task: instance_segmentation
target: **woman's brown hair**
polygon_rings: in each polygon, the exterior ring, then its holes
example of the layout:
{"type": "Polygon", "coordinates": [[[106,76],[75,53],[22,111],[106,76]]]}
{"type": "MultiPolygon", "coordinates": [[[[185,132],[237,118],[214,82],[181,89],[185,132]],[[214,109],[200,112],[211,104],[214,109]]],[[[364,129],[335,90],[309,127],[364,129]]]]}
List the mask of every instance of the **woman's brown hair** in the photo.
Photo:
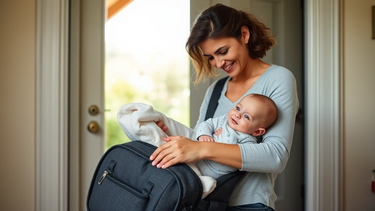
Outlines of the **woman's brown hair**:
{"type": "Polygon", "coordinates": [[[231,37],[240,40],[241,36],[241,27],[246,26],[249,30],[250,34],[250,38],[247,45],[250,57],[254,59],[262,58],[266,55],[266,51],[276,44],[276,40],[274,36],[272,36],[268,27],[252,15],[244,11],[235,9],[221,4],[217,4],[202,12],[197,18],[191,30],[190,35],[186,44],[186,49],[192,60],[193,65],[195,69],[196,78],[195,83],[197,83],[203,78],[203,82],[207,77],[215,76],[216,72],[207,59],[203,56],[203,52],[199,47],[200,43],[208,39],[213,39],[231,37]]]}

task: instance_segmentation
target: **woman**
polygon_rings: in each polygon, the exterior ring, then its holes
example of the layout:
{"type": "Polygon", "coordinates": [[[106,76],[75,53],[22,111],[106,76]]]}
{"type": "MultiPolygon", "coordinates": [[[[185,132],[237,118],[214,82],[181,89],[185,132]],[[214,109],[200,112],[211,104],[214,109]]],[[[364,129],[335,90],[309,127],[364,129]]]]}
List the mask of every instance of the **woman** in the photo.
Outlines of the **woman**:
{"type": "MultiPolygon", "coordinates": [[[[207,159],[237,168],[247,172],[235,189],[229,202],[230,206],[226,209],[231,211],[244,209],[259,210],[275,210],[275,202],[277,197],[274,191],[274,183],[278,173],[282,172],[286,165],[291,150],[296,113],[298,109],[298,103],[295,78],[291,72],[285,68],[276,65],[264,63],[261,59],[276,42],[274,37],[270,35],[270,29],[250,14],[219,4],[209,8],[200,14],[191,30],[186,46],[196,71],[196,83],[216,74],[214,68],[220,68],[229,75],[222,92],[214,117],[225,114],[232,108],[246,95],[256,93],[268,96],[275,102],[278,108],[278,118],[276,122],[263,137],[263,141],[259,144],[244,144],[234,145],[212,142],[198,142],[179,136],[172,136],[149,157],[158,168],[166,168],[178,163],[194,162],[203,159],[207,159]]],[[[215,83],[208,88],[200,110],[199,123],[203,121],[215,83]]],[[[165,130],[162,123],[158,124],[165,130]]]]}

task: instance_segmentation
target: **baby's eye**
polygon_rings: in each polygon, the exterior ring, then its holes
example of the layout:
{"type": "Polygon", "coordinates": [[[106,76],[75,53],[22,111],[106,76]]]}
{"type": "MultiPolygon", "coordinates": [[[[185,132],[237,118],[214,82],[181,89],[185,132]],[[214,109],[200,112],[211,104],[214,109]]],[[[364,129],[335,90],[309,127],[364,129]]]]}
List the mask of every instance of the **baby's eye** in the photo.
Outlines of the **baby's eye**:
{"type": "Polygon", "coordinates": [[[236,106],[236,110],[239,111],[240,111],[240,110],[239,106],[236,106]]]}
{"type": "Polygon", "coordinates": [[[249,120],[250,120],[249,116],[245,114],[244,117],[245,118],[249,120]]]}

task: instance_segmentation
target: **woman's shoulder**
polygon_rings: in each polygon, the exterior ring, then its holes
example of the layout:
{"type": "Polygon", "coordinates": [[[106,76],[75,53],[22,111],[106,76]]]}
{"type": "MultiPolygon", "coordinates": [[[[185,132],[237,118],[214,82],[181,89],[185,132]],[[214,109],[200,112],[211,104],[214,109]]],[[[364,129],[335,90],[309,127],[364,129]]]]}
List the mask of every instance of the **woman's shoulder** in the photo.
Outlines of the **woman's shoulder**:
{"type": "Polygon", "coordinates": [[[277,78],[283,77],[284,78],[294,78],[294,76],[292,72],[288,69],[285,67],[273,64],[269,67],[269,68],[265,73],[264,75],[268,77],[277,78]]]}
{"type": "Polygon", "coordinates": [[[267,84],[267,86],[281,86],[295,83],[295,78],[293,73],[288,69],[284,67],[276,65],[271,65],[269,69],[265,72],[263,74],[261,77],[261,81],[260,79],[261,84],[267,84]]]}
{"type": "Polygon", "coordinates": [[[263,73],[263,74],[249,92],[259,93],[271,97],[274,101],[277,98],[293,98],[296,93],[296,81],[294,76],[292,72],[286,68],[281,66],[275,65],[271,65],[267,71],[263,73]]]}

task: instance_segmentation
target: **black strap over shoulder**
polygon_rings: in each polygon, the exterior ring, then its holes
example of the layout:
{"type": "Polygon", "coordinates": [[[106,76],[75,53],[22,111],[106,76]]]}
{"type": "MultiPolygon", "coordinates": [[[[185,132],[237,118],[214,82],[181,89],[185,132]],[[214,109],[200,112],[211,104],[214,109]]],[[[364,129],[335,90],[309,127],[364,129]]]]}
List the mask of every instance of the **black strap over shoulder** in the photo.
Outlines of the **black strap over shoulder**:
{"type": "MultiPolygon", "coordinates": [[[[201,200],[196,211],[225,211],[228,205],[229,199],[236,185],[243,176],[245,172],[241,171],[236,171],[217,178],[217,185],[213,192],[209,194],[206,198],[201,200]]],[[[221,95],[222,90],[226,81],[229,76],[219,79],[215,86],[209,102],[205,118],[205,120],[212,118],[218,105],[218,101],[221,95]]]]}
{"type": "Polygon", "coordinates": [[[205,119],[206,120],[213,117],[213,116],[218,105],[218,101],[220,97],[221,93],[222,90],[225,83],[225,82],[229,76],[219,79],[215,86],[212,94],[210,99],[206,114],[205,119]]]}

